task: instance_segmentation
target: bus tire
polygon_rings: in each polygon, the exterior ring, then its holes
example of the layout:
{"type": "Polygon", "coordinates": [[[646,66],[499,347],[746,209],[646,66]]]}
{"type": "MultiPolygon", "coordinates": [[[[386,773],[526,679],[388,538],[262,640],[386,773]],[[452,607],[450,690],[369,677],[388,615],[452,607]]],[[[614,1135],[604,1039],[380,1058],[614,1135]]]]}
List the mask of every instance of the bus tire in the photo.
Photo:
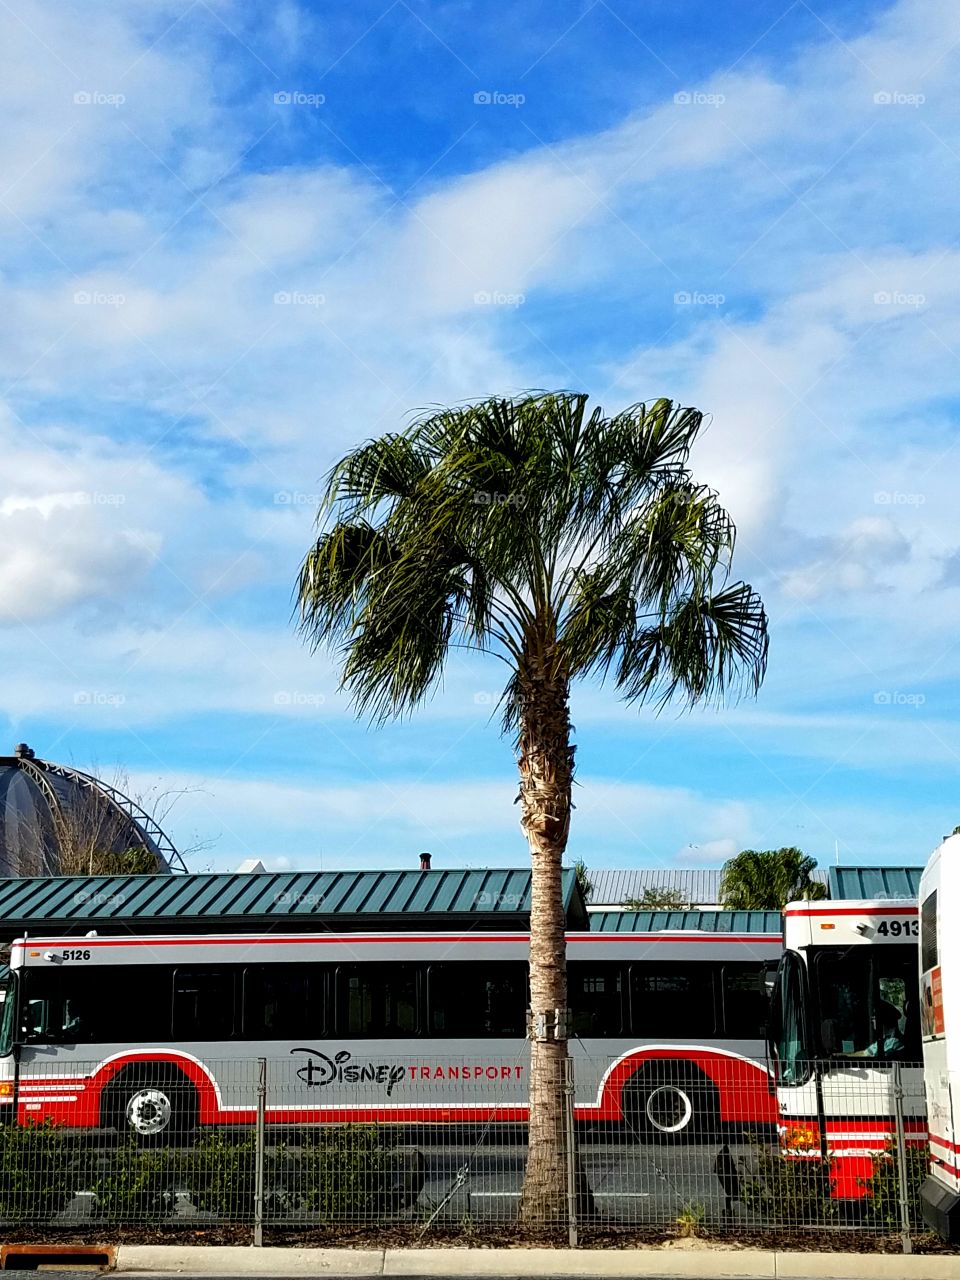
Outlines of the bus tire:
{"type": "Polygon", "coordinates": [[[716,1088],[706,1075],[696,1068],[681,1062],[658,1061],[656,1067],[642,1069],[628,1082],[623,1095],[623,1113],[627,1124],[637,1138],[673,1143],[687,1141],[715,1134],[718,1126],[719,1103],[716,1088]]]}
{"type": "Polygon", "coordinates": [[[195,1087],[178,1068],[162,1063],[144,1063],[120,1071],[105,1093],[101,1116],[104,1123],[115,1128],[120,1140],[131,1140],[144,1147],[171,1145],[188,1138],[196,1128],[197,1100],[195,1087]]]}

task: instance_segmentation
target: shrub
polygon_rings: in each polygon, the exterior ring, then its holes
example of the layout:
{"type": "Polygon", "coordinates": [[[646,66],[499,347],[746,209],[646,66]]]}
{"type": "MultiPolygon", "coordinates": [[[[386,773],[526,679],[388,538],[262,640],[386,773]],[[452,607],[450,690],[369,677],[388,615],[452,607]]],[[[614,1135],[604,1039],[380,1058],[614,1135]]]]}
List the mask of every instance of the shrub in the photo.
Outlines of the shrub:
{"type": "MultiPolygon", "coordinates": [[[[867,1213],[877,1224],[890,1231],[900,1231],[900,1186],[893,1140],[888,1140],[886,1151],[874,1160],[874,1171],[872,1177],[862,1183],[865,1191],[865,1208],[867,1213]]],[[[921,1190],[928,1171],[929,1156],[926,1145],[908,1144],[906,1148],[906,1168],[907,1198],[912,1228],[923,1229],[921,1202],[921,1190]]]]}
{"type": "Polygon", "coordinates": [[[776,1147],[771,1147],[750,1138],[753,1154],[752,1165],[745,1156],[740,1158],[741,1181],[740,1200],[764,1221],[780,1225],[826,1223],[835,1217],[835,1206],[830,1196],[830,1164],[818,1158],[785,1159],[776,1147]]]}
{"type": "MultiPolygon", "coordinates": [[[[50,1124],[26,1128],[11,1126],[0,1129],[0,1219],[20,1223],[50,1221],[78,1190],[94,1192],[101,1219],[112,1222],[151,1222],[170,1217],[180,1194],[199,1211],[226,1221],[251,1221],[254,1213],[255,1165],[255,1136],[249,1132],[238,1138],[216,1130],[199,1135],[191,1147],[141,1149],[134,1140],[105,1151],[50,1124]]],[[[377,1126],[348,1125],[304,1131],[294,1147],[285,1142],[266,1149],[264,1167],[265,1217],[294,1216],[329,1223],[377,1222],[417,1196],[422,1178],[422,1165],[405,1165],[403,1152],[386,1144],[377,1126]]]]}

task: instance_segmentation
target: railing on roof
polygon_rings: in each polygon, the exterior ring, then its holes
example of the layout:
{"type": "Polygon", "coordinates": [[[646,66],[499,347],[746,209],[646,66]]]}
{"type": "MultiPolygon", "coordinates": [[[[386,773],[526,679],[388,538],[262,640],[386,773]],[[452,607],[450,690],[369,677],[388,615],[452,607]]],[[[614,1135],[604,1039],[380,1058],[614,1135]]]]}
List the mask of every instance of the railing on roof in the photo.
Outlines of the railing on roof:
{"type": "Polygon", "coordinates": [[[18,761],[20,768],[28,774],[42,791],[53,812],[62,813],[62,801],[45,776],[49,772],[75,784],[84,790],[91,790],[103,794],[107,800],[118,812],[138,825],[172,872],[188,875],[189,869],[178,850],[159,824],[145,809],[116,788],[100,779],[71,767],[46,761],[39,762],[29,756],[21,756],[18,761]]]}

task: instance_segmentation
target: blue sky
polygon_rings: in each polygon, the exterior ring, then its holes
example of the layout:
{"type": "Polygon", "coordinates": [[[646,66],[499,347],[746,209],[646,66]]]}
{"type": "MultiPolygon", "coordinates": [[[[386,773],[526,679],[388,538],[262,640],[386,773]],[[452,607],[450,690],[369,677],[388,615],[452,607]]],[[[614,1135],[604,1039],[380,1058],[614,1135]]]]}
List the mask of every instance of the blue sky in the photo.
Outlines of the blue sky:
{"type": "Polygon", "coordinates": [[[960,15],[947,1],[713,6],[704,2],[255,4],[174,0],[37,4],[0,7],[9,72],[0,88],[0,426],[5,464],[0,481],[0,711],[8,741],[113,777],[118,769],[148,802],[175,793],[165,824],[196,867],[231,867],[253,855],[270,867],[414,865],[423,848],[441,865],[523,863],[512,752],[491,717],[499,664],[453,658],[443,688],[415,720],[374,731],[352,719],[328,657],[306,654],[290,626],[291,590],[326,468],[361,438],[403,425],[418,407],[540,386],[585,389],[610,411],[664,394],[712,415],[693,463],[718,490],[740,528],[736,569],[760,589],[771,616],[771,671],[757,700],[688,715],[624,709],[610,690],[581,686],[573,697],[580,778],[570,852],[594,866],[717,863],[739,848],[799,844],[822,861],[919,862],[960,817],[956,780],[960,758],[960,533],[955,516],[960,370],[960,252],[957,229],[960,15]]]}

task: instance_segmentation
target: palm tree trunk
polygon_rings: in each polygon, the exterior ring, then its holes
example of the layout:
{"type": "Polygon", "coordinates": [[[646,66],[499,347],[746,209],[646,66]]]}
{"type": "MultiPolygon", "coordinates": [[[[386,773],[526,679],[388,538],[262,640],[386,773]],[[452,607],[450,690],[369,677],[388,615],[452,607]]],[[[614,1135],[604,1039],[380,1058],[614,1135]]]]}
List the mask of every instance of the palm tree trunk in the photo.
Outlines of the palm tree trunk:
{"type": "Polygon", "coordinates": [[[521,823],[529,842],[532,866],[530,933],[531,1044],[528,1159],[520,1209],[522,1222],[540,1227],[563,1227],[567,1221],[567,1143],[564,1088],[567,1077],[567,997],[564,908],[562,894],[561,862],[568,838],[575,750],[570,741],[569,686],[565,676],[554,671],[553,653],[530,654],[519,674],[520,713],[518,751],[520,779],[521,823]]]}

